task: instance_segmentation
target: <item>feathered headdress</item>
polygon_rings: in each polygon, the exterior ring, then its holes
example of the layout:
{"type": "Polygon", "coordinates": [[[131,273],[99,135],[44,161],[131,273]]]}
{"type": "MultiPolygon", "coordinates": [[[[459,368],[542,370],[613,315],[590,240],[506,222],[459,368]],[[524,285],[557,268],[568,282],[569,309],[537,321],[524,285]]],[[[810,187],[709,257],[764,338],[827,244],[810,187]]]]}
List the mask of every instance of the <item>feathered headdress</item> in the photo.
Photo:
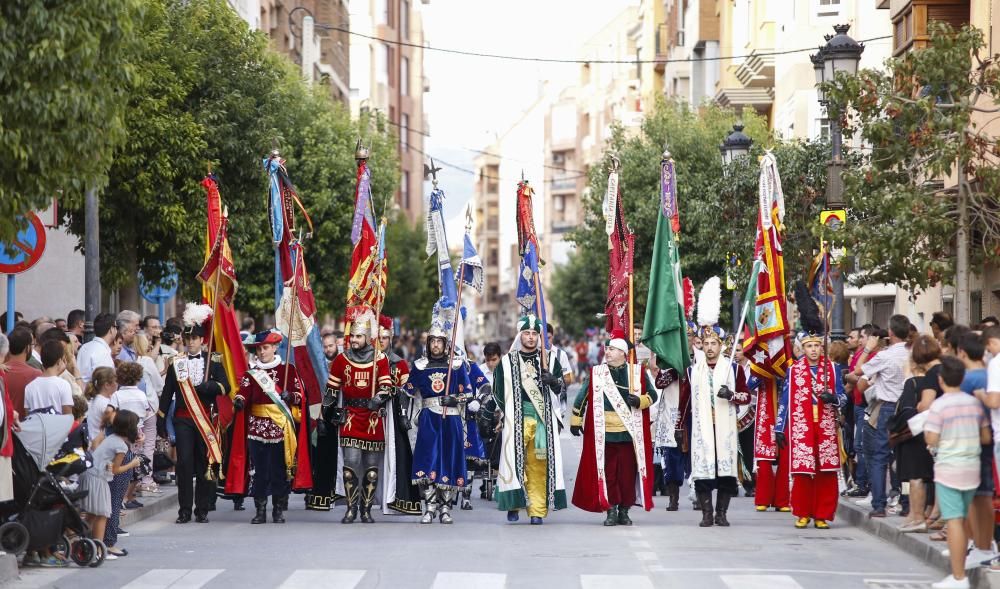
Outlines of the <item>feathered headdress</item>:
{"type": "Polygon", "coordinates": [[[450,340],[453,327],[456,316],[455,302],[444,296],[442,296],[435,304],[432,310],[431,326],[427,333],[428,337],[435,337],[450,340]]]}
{"type": "Polygon", "coordinates": [[[697,314],[698,334],[703,340],[714,336],[725,343],[727,339],[727,332],[718,324],[721,310],[721,282],[719,277],[715,276],[708,279],[704,284],[699,295],[697,305],[697,314]]]}
{"type": "Polygon", "coordinates": [[[348,308],[345,313],[345,321],[348,325],[347,332],[352,335],[363,335],[372,338],[376,337],[378,332],[378,327],[375,315],[372,309],[366,305],[356,305],[348,308]]]}
{"type": "Polygon", "coordinates": [[[204,337],[205,333],[205,324],[212,318],[212,306],[205,304],[191,303],[187,303],[182,316],[184,327],[183,333],[190,336],[204,337]]]}
{"type": "Polygon", "coordinates": [[[695,304],[695,291],[693,283],[689,277],[684,277],[682,281],[684,312],[686,318],[690,320],[694,318],[695,304]]]}
{"type": "Polygon", "coordinates": [[[794,295],[799,314],[802,333],[801,332],[799,338],[802,343],[808,341],[822,341],[826,330],[818,305],[811,295],[808,288],[805,283],[801,281],[797,281],[794,288],[794,295]]]}

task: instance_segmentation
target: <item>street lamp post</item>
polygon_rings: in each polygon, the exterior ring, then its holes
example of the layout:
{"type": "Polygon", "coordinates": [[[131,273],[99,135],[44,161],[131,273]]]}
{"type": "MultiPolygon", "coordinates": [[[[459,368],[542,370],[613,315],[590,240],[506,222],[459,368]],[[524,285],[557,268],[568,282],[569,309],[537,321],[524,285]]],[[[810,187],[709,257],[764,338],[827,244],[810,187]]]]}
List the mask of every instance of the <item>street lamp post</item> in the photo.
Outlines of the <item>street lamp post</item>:
{"type": "MultiPolygon", "coordinates": [[[[856,75],[864,46],[847,35],[851,25],[834,25],[835,35],[825,35],[826,44],[815,54],[810,56],[816,78],[818,93],[818,99],[822,107],[827,107],[828,98],[822,88],[822,83],[833,81],[839,71],[851,76],[856,75]]],[[[839,210],[845,208],[842,173],[845,166],[842,155],[842,134],[838,119],[829,119],[832,154],[832,159],[828,166],[828,173],[825,208],[829,210],[839,210]]],[[[837,265],[831,264],[830,280],[833,291],[833,301],[831,317],[831,340],[841,340],[845,338],[843,321],[844,299],[844,271],[837,265]]]]}
{"type": "MultiPolygon", "coordinates": [[[[738,122],[733,125],[733,130],[725,139],[719,147],[722,157],[724,174],[732,163],[742,157],[748,156],[753,143],[752,139],[743,133],[744,125],[738,122]]],[[[739,290],[733,283],[732,295],[733,330],[738,329],[741,310],[739,290]]],[[[735,256],[730,256],[726,263],[731,265],[730,272],[735,271],[735,256]]],[[[740,336],[734,333],[734,337],[740,336]]]]}

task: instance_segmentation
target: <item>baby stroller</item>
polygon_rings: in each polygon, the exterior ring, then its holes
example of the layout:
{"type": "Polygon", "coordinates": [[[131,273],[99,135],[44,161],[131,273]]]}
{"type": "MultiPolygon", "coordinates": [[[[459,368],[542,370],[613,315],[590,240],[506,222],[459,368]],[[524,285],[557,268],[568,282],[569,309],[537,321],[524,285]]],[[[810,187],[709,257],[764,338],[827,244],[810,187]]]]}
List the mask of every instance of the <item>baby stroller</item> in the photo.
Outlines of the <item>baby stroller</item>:
{"type": "Polygon", "coordinates": [[[106,548],[101,540],[91,538],[90,526],[82,517],[75,503],[86,496],[86,491],[68,491],[57,478],[81,473],[89,466],[82,456],[70,451],[57,458],[74,425],[73,417],[66,415],[34,414],[22,421],[14,439],[14,452],[12,462],[14,478],[14,501],[0,504],[0,547],[13,554],[20,554],[27,550],[50,550],[63,553],[79,566],[100,566],[106,555],[106,548]]]}
{"type": "Polygon", "coordinates": [[[482,470],[481,498],[491,501],[494,500],[494,490],[498,473],[501,441],[501,434],[495,430],[499,422],[495,413],[486,409],[485,404],[478,413],[476,418],[481,438],[486,450],[486,456],[481,466],[482,470]]]}

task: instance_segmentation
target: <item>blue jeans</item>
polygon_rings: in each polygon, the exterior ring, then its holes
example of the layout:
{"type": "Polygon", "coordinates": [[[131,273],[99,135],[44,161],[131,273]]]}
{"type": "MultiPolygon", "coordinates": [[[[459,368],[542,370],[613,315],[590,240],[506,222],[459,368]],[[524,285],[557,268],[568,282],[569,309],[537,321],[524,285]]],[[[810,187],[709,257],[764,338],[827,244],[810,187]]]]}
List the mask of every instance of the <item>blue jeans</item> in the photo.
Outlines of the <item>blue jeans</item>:
{"type": "Polygon", "coordinates": [[[866,459],[867,450],[864,445],[865,417],[864,407],[860,405],[854,405],[854,411],[855,429],[853,442],[856,461],[856,466],[854,480],[857,487],[865,489],[869,488],[868,464],[869,460],[866,459]]]}
{"type": "Polygon", "coordinates": [[[873,428],[869,423],[865,422],[864,444],[867,454],[869,479],[872,496],[872,510],[885,510],[887,503],[887,476],[892,454],[888,441],[889,437],[887,423],[890,418],[894,413],[896,403],[884,402],[881,407],[877,421],[877,428],[873,428]]]}

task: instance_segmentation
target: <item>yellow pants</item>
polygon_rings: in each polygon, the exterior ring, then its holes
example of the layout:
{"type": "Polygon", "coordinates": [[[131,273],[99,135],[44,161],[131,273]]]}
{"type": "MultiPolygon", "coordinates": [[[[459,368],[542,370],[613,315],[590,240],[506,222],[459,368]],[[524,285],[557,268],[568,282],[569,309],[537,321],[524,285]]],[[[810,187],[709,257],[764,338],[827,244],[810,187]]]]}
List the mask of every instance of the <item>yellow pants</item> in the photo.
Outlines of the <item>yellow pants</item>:
{"type": "Polygon", "coordinates": [[[527,514],[531,517],[547,517],[547,459],[540,459],[536,457],[534,443],[535,433],[538,425],[536,419],[526,418],[523,422],[524,455],[525,459],[523,486],[528,500],[527,514]]]}

